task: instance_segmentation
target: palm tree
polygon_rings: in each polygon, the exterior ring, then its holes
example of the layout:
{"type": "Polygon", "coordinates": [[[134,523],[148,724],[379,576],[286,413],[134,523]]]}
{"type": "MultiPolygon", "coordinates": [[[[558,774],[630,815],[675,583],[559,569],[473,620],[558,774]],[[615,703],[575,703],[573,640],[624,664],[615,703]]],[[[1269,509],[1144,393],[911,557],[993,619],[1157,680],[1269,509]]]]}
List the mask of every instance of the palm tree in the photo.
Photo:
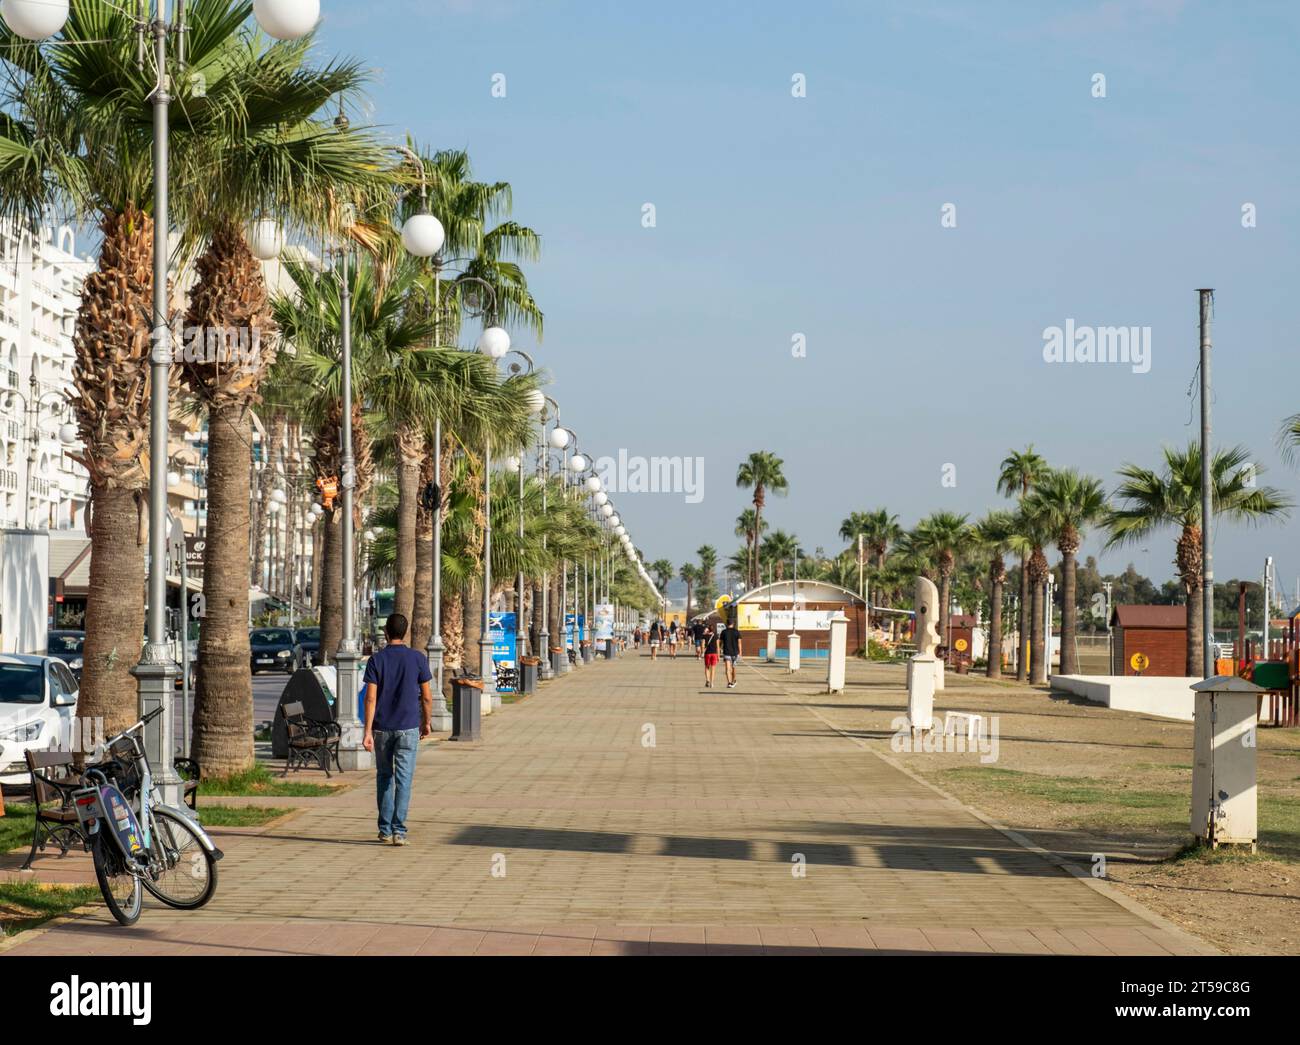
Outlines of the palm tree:
{"type": "Polygon", "coordinates": [[[689,563],[681,565],[678,578],[685,583],[687,587],[686,612],[688,619],[693,616],[693,609],[694,605],[693,594],[694,586],[699,576],[695,567],[689,563]]]}
{"type": "Polygon", "coordinates": [[[1279,431],[1277,441],[1284,460],[1289,465],[1294,464],[1300,454],[1300,412],[1285,419],[1279,431]]]}
{"type": "Polygon", "coordinates": [[[1030,500],[1040,504],[1030,511],[1041,512],[1046,525],[1053,534],[1062,557],[1061,675],[1078,674],[1076,583],[1078,550],[1082,542],[1082,530],[1105,517],[1106,507],[1105,493],[1100,481],[1070,469],[1050,470],[1030,496],[1030,500]]]}
{"type": "Polygon", "coordinates": [[[746,586],[750,584],[754,576],[756,568],[756,554],[758,545],[762,537],[762,532],[768,528],[767,522],[761,519],[754,508],[745,508],[737,518],[733,535],[745,538],[745,563],[742,572],[746,586]]]}
{"type": "Polygon", "coordinates": [[[933,561],[939,574],[940,642],[947,647],[948,639],[952,575],[958,559],[973,547],[974,535],[968,523],[968,517],[950,512],[937,512],[922,520],[913,531],[913,548],[933,561]]]}
{"type": "Polygon", "coordinates": [[[656,586],[661,593],[665,592],[666,588],[674,573],[673,563],[666,559],[660,559],[650,564],[649,571],[655,578],[656,586]]]}
{"type": "Polygon", "coordinates": [[[697,576],[700,587],[700,601],[706,605],[711,605],[717,595],[716,578],[716,570],[718,562],[718,554],[715,548],[709,545],[705,545],[698,548],[696,554],[699,560],[697,576]]]}
{"type": "MultiPolygon", "coordinates": [[[[763,529],[762,514],[768,491],[782,496],[789,492],[788,482],[783,472],[783,461],[770,452],[758,451],[751,454],[738,468],[736,483],[738,488],[753,490],[755,548],[758,549],[763,529]]],[[[760,582],[760,565],[756,554],[750,579],[750,588],[757,587],[760,582]]]]}
{"type": "Polygon", "coordinates": [[[1046,581],[1050,574],[1050,568],[1043,549],[1053,536],[1042,503],[1026,498],[1016,515],[1016,530],[1015,545],[1025,563],[1028,591],[1027,624],[1029,640],[1028,679],[1032,684],[1046,684],[1048,675],[1049,659],[1047,644],[1050,635],[1044,624],[1046,581]]]}
{"type": "MultiPolygon", "coordinates": [[[[1048,466],[1044,458],[1035,451],[1032,443],[1023,451],[1010,451],[1000,466],[996,490],[1007,497],[1015,497],[1022,503],[1033,487],[1047,472],[1048,466]]],[[[1028,679],[1028,664],[1024,649],[1029,620],[1030,599],[1028,561],[1023,554],[1021,560],[1021,586],[1019,606],[1017,657],[1017,677],[1021,682],[1028,679]]]]}
{"type": "Polygon", "coordinates": [[[889,546],[901,538],[903,531],[898,521],[898,517],[889,513],[885,508],[870,512],[854,512],[842,522],[839,534],[844,541],[856,542],[859,536],[863,537],[868,552],[873,556],[877,567],[883,567],[889,546]]]}
{"type": "Polygon", "coordinates": [[[793,562],[799,551],[796,538],[782,530],[777,529],[770,534],[761,546],[762,557],[775,566],[775,581],[784,581],[787,562],[793,562]]]}
{"type": "Polygon", "coordinates": [[[1003,637],[1003,588],[1006,577],[1004,555],[1011,547],[1015,533],[1015,519],[1013,513],[997,509],[985,515],[974,527],[975,540],[980,548],[988,557],[988,573],[990,608],[990,630],[987,673],[989,678],[1001,678],[1003,637]]]}
{"type": "MultiPolygon", "coordinates": [[[[1194,441],[1185,448],[1164,447],[1160,472],[1127,463],[1119,472],[1122,481],[1114,496],[1118,504],[1106,514],[1105,524],[1110,534],[1106,547],[1138,543],[1156,531],[1170,526],[1178,531],[1174,564],[1186,597],[1187,677],[1200,676],[1205,639],[1201,606],[1202,578],[1202,471],[1200,445],[1194,441]]],[[[1234,522],[1255,523],[1288,516],[1294,501],[1277,488],[1257,486],[1256,479],[1263,469],[1251,466],[1251,456],[1244,447],[1215,451],[1210,461],[1211,501],[1215,518],[1225,517],[1234,522]]]]}

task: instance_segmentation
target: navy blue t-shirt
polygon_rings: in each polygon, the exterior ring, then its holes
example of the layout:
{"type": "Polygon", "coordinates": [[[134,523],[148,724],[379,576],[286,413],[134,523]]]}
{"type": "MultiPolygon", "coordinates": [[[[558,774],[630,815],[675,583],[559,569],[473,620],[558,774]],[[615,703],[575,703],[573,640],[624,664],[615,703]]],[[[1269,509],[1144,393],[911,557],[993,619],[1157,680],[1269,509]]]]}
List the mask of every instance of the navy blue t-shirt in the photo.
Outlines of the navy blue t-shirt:
{"type": "Polygon", "coordinates": [[[386,732],[419,728],[421,720],[421,684],[430,681],[432,677],[425,654],[403,644],[390,644],[373,655],[367,663],[364,678],[364,684],[374,683],[378,687],[373,729],[386,732]]]}

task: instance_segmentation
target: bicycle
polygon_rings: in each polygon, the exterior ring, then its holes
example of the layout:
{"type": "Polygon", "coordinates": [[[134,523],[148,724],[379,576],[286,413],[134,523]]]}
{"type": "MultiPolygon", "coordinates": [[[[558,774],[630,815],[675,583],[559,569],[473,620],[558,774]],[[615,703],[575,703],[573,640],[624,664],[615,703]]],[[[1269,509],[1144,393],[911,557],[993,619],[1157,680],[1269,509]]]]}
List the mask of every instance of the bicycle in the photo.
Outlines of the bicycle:
{"type": "Polygon", "coordinates": [[[196,910],[210,901],[217,886],[217,863],[224,855],[186,811],[161,803],[141,737],[144,727],[163,711],[160,707],[106,743],[107,759],[87,767],[84,777],[88,785],[73,792],[73,803],[92,853],[97,883],[111,914],[121,925],[130,926],[140,918],[144,890],[175,910],[196,910]]]}

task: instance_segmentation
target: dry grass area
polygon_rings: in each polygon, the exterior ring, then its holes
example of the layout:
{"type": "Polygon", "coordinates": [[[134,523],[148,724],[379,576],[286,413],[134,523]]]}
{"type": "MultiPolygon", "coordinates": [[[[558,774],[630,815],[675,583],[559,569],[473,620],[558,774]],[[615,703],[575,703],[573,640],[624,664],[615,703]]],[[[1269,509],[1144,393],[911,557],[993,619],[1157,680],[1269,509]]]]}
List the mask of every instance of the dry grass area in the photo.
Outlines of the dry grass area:
{"type": "Polygon", "coordinates": [[[820,671],[785,686],[833,727],[857,737],[1006,827],[1017,830],[1036,844],[1091,869],[1097,854],[1104,854],[1107,879],[1125,893],[1175,923],[1231,953],[1300,954],[1300,730],[1260,730],[1258,756],[1261,837],[1258,854],[1207,853],[1188,846],[1193,734],[1191,724],[1106,709],[1067,695],[1017,684],[949,676],[947,688],[936,696],[936,711],[962,710],[998,717],[997,753],[898,751],[892,721],[906,710],[904,669],[858,662],[850,665],[848,690],[842,696],[826,697],[820,671]]]}

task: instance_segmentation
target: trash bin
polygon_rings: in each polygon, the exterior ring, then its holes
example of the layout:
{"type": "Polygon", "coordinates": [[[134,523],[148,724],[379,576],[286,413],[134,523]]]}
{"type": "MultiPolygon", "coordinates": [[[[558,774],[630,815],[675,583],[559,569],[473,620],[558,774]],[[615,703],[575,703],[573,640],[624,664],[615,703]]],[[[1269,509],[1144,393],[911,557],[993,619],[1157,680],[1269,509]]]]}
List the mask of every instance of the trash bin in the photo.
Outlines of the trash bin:
{"type": "Polygon", "coordinates": [[[604,654],[606,659],[609,660],[613,659],[615,652],[615,645],[613,639],[606,639],[604,646],[604,654]]]}
{"type": "Polygon", "coordinates": [[[483,683],[481,679],[470,677],[460,677],[452,679],[453,705],[452,709],[453,731],[450,739],[454,741],[476,741],[480,739],[480,731],[483,683]]]}
{"type": "Polygon", "coordinates": [[[566,651],[559,647],[552,647],[550,651],[551,659],[551,667],[553,676],[557,677],[567,672],[568,668],[568,664],[566,651]]]}
{"type": "Polygon", "coordinates": [[[593,660],[593,654],[591,644],[589,641],[584,641],[581,645],[582,657],[584,664],[590,664],[593,660]]]}
{"type": "Polygon", "coordinates": [[[521,685],[523,694],[531,694],[536,691],[540,664],[540,659],[533,657],[521,657],[520,661],[521,667],[521,685]]]}

